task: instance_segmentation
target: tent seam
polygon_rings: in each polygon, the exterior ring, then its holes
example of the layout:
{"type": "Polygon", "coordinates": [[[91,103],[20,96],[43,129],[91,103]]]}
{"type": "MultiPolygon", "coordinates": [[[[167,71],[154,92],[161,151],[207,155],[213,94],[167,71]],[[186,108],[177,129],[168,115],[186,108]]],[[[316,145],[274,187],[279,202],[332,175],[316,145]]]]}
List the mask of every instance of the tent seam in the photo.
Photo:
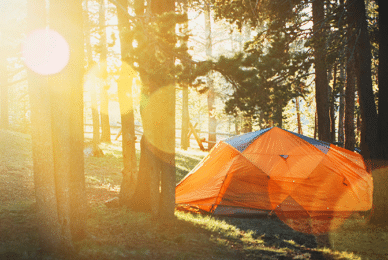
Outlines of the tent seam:
{"type": "MultiPolygon", "coordinates": [[[[221,191],[223,186],[224,186],[225,182],[229,175],[229,172],[228,171],[230,170],[231,166],[233,163],[229,166],[229,167],[226,174],[225,173],[225,177],[222,183],[218,193],[215,199],[215,201],[211,208],[211,212],[213,213],[215,209],[214,207],[217,206],[219,205],[216,205],[217,203],[217,201],[220,196],[221,191]]],[[[236,155],[235,159],[237,157],[236,155]]],[[[229,143],[228,145],[230,146],[229,143]]]]}
{"type": "Polygon", "coordinates": [[[257,168],[268,176],[269,179],[270,177],[270,176],[256,164],[253,162],[247,157],[243,154],[241,153],[243,152],[238,151],[236,148],[231,145],[227,143],[225,144],[227,144],[234,149],[239,152],[242,157],[243,157],[253,165],[257,167],[257,168]]]}

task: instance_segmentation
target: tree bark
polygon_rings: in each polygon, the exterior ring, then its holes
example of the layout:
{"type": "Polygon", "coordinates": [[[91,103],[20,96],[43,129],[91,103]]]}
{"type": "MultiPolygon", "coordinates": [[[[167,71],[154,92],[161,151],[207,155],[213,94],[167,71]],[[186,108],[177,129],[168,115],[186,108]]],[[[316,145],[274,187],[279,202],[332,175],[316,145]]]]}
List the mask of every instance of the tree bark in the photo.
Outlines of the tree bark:
{"type": "Polygon", "coordinates": [[[111,136],[109,118],[109,101],[108,90],[110,86],[106,84],[107,68],[107,49],[106,38],[105,15],[105,4],[104,0],[100,0],[99,20],[100,32],[100,45],[101,49],[100,60],[100,72],[102,79],[102,84],[100,94],[100,98],[101,130],[101,142],[111,142],[111,136]]]}
{"type": "Polygon", "coordinates": [[[97,85],[95,84],[91,87],[90,94],[91,98],[92,114],[93,134],[93,143],[95,144],[99,144],[100,142],[100,117],[98,108],[97,91],[97,85]]]}
{"type": "MultiPolygon", "coordinates": [[[[43,251],[48,252],[56,252],[61,250],[62,244],[61,227],[58,220],[57,201],[55,185],[55,180],[53,146],[51,120],[51,113],[50,92],[48,86],[47,77],[36,73],[28,68],[28,81],[31,116],[31,130],[34,180],[36,204],[37,208],[37,218],[40,225],[38,225],[39,240],[39,244],[43,251]]],[[[28,31],[30,32],[37,29],[41,29],[45,27],[46,15],[46,5],[45,0],[29,0],[27,8],[28,31]]]]}
{"type": "MultiPolygon", "coordinates": [[[[87,203],[87,198],[85,186],[84,161],[84,97],[83,80],[85,72],[84,33],[83,26],[83,10],[82,3],[76,2],[70,3],[64,8],[69,8],[66,14],[67,19],[74,26],[70,29],[66,29],[66,35],[73,54],[69,62],[69,72],[65,71],[68,83],[71,87],[69,103],[71,107],[70,112],[70,146],[71,150],[70,159],[70,206],[71,220],[70,227],[73,241],[78,241],[86,238],[86,225],[88,208],[87,203]]],[[[64,6],[58,6],[57,12],[62,12],[61,8],[64,6]]]]}
{"type": "Polygon", "coordinates": [[[355,147],[355,124],[354,120],[355,108],[355,93],[356,83],[355,79],[356,77],[354,65],[355,62],[354,53],[356,37],[352,24],[354,23],[354,17],[351,12],[352,10],[349,2],[347,2],[347,7],[349,14],[347,17],[347,37],[346,58],[347,62],[346,69],[346,78],[345,101],[345,148],[353,151],[355,147]]]}
{"type": "Polygon", "coordinates": [[[278,102],[274,104],[273,115],[273,122],[274,126],[276,126],[280,128],[282,128],[282,124],[283,116],[282,118],[283,112],[283,108],[282,101],[276,101],[278,102]]]}
{"type": "MultiPolygon", "coordinates": [[[[147,210],[151,211],[153,218],[157,218],[162,221],[169,221],[174,219],[175,201],[175,87],[173,84],[157,85],[158,80],[144,74],[140,76],[142,80],[141,111],[142,122],[144,131],[141,143],[141,153],[138,183],[134,197],[128,204],[134,209],[147,210]],[[145,204],[140,205],[137,194],[145,204]]],[[[154,14],[158,15],[175,10],[175,2],[170,0],[152,2],[150,8],[154,14]]],[[[136,15],[143,15],[141,6],[143,1],[135,1],[136,10],[136,15]]],[[[173,59],[165,61],[164,65],[173,67],[174,63],[173,59]]]]}
{"type": "MultiPolygon", "coordinates": [[[[345,56],[346,58],[346,46],[342,46],[341,48],[340,55],[340,65],[339,71],[340,69],[339,76],[340,83],[339,89],[339,93],[340,97],[339,102],[339,113],[338,118],[339,116],[338,125],[338,142],[342,145],[340,146],[344,147],[344,142],[345,138],[344,133],[344,128],[345,106],[345,90],[344,86],[346,79],[345,69],[346,67],[345,65],[346,61],[345,56]]],[[[342,35],[346,34],[345,33],[345,24],[343,20],[339,23],[339,29],[342,35]]],[[[342,11],[345,11],[344,0],[340,0],[340,7],[342,11]]]]}
{"type": "MultiPolygon", "coordinates": [[[[145,111],[147,107],[150,95],[149,90],[149,80],[147,76],[142,76],[142,83],[140,105],[140,110],[143,128],[143,133],[140,144],[140,159],[138,177],[136,185],[132,182],[130,176],[124,174],[120,194],[120,203],[127,206],[136,211],[151,212],[151,182],[156,170],[154,169],[153,164],[157,158],[153,155],[150,141],[152,133],[150,131],[148,125],[148,120],[151,120],[152,115],[147,111],[145,111]],[[132,197],[125,192],[130,190],[134,193],[132,197]]],[[[143,16],[145,11],[144,0],[134,0],[134,7],[136,16],[143,16]]],[[[118,15],[120,15],[119,20],[124,19],[124,12],[119,12],[118,15]]],[[[125,4],[121,1],[117,7],[121,9],[120,5],[125,4]]],[[[123,37],[121,33],[119,37],[123,37]]],[[[121,7],[125,7],[126,5],[121,7]]]]}
{"type": "MultiPolygon", "coordinates": [[[[134,188],[134,193],[132,197],[126,196],[121,197],[122,194],[120,190],[120,204],[130,207],[133,211],[150,212],[151,210],[151,191],[150,187],[151,179],[151,173],[150,173],[152,169],[151,165],[152,161],[152,155],[150,151],[150,147],[145,135],[143,134],[140,144],[140,148],[141,152],[140,157],[140,161],[138,179],[137,185],[134,188]]],[[[123,180],[121,189],[124,191],[128,190],[132,188],[131,182],[125,182],[123,180]],[[123,185],[129,186],[125,188],[123,185]]]]}
{"type": "Polygon", "coordinates": [[[336,141],[335,136],[335,131],[336,127],[335,122],[335,102],[334,89],[337,83],[337,66],[338,65],[334,64],[333,73],[333,85],[331,88],[329,85],[329,90],[330,108],[329,106],[330,112],[330,127],[331,125],[330,134],[330,138],[331,142],[335,142],[336,141]]]}
{"type": "Polygon", "coordinates": [[[235,135],[239,135],[240,133],[240,117],[241,117],[238,113],[237,116],[236,114],[234,118],[235,130],[235,135]]]}
{"type": "MultiPolygon", "coordinates": [[[[355,124],[354,120],[355,100],[355,83],[354,62],[354,58],[351,58],[350,51],[348,51],[347,72],[347,76],[345,94],[345,148],[349,150],[353,151],[355,147],[355,124]]],[[[349,45],[348,49],[351,47],[349,45]]]]}
{"type": "MultiPolygon", "coordinates": [[[[339,93],[340,97],[339,102],[339,113],[338,118],[339,116],[338,125],[338,141],[341,145],[343,148],[344,144],[344,120],[345,112],[344,114],[345,108],[345,98],[344,87],[345,79],[344,66],[342,63],[340,66],[340,83],[339,93]]],[[[345,62],[345,60],[342,61],[345,62]]]]}
{"type": "MultiPolygon", "coordinates": [[[[217,121],[215,115],[215,105],[214,107],[215,100],[215,96],[213,79],[211,74],[207,76],[207,84],[208,90],[207,94],[208,112],[208,129],[209,133],[208,140],[209,141],[208,146],[208,151],[215,145],[216,139],[216,135],[217,121]]],[[[207,59],[212,59],[212,40],[211,19],[211,15],[210,2],[205,1],[205,8],[204,12],[205,20],[205,35],[206,43],[205,41],[207,59]]]]}
{"type": "Polygon", "coordinates": [[[111,141],[110,125],[109,120],[109,100],[108,95],[107,86],[103,86],[101,89],[100,96],[100,106],[101,112],[100,110],[101,122],[101,142],[106,142],[110,143],[111,141]]]}
{"type": "Polygon", "coordinates": [[[81,2],[73,1],[50,0],[50,28],[57,31],[67,40],[70,50],[70,57],[67,66],[60,72],[54,75],[49,76],[48,81],[51,93],[53,148],[55,171],[55,178],[58,208],[58,215],[65,243],[71,245],[72,241],[84,238],[86,225],[86,215],[87,207],[86,202],[84,168],[83,145],[83,93],[82,84],[84,61],[84,45],[82,5],[81,2]]]}
{"type": "MultiPolygon", "coordinates": [[[[122,142],[123,164],[124,167],[123,172],[123,182],[131,182],[130,186],[133,187],[137,184],[137,169],[135,141],[136,139],[134,125],[133,100],[132,102],[132,83],[133,77],[129,76],[126,71],[122,71],[119,79],[118,80],[118,92],[120,107],[121,118],[122,132],[122,142]]],[[[120,192],[121,196],[129,196],[126,200],[130,199],[133,189],[125,190],[121,189],[120,192]]],[[[124,69],[125,65],[121,68],[124,69]]]]}
{"type": "MultiPolygon", "coordinates": [[[[155,134],[151,135],[155,138],[153,142],[155,147],[159,148],[161,152],[159,157],[161,161],[160,166],[161,174],[159,214],[160,221],[170,221],[174,219],[175,203],[175,132],[175,85],[169,85],[167,86],[159,86],[158,95],[150,98],[150,103],[156,105],[157,111],[154,111],[153,115],[158,115],[158,111],[163,111],[162,115],[157,117],[153,116],[151,120],[155,123],[149,129],[155,134]],[[156,125],[160,125],[162,129],[155,128],[156,125]],[[159,131],[160,135],[157,134],[159,131]]],[[[152,2],[151,7],[153,13],[160,15],[166,12],[175,12],[175,2],[172,0],[163,0],[161,1],[152,2]]],[[[172,58],[168,63],[168,66],[174,67],[174,62],[172,58]]]]}
{"type": "Polygon", "coordinates": [[[120,76],[118,80],[118,93],[121,117],[122,133],[122,143],[123,163],[124,167],[123,172],[123,178],[120,193],[121,204],[126,205],[134,193],[138,177],[136,153],[135,142],[136,139],[135,132],[133,104],[132,91],[132,86],[133,78],[136,77],[136,73],[127,62],[127,58],[130,48],[129,43],[126,39],[126,32],[129,28],[129,24],[127,16],[128,2],[125,0],[119,0],[117,7],[118,18],[120,38],[122,64],[121,69],[120,76]]]}
{"type": "Polygon", "coordinates": [[[379,49],[379,56],[378,79],[379,85],[378,106],[379,140],[383,148],[384,159],[379,161],[372,161],[372,165],[382,164],[378,169],[372,171],[374,187],[373,200],[374,208],[372,216],[370,220],[371,224],[387,226],[388,224],[387,216],[388,208],[388,194],[387,190],[388,184],[388,139],[387,131],[388,127],[388,89],[387,85],[388,79],[388,36],[388,20],[385,15],[381,16],[381,7],[379,6],[379,49]]]}
{"type": "Polygon", "coordinates": [[[315,111],[314,116],[314,139],[318,138],[317,137],[317,134],[318,130],[317,132],[318,127],[317,118],[317,111],[315,111]]]}
{"type": "Polygon", "coordinates": [[[324,0],[314,0],[312,6],[313,11],[313,15],[314,47],[315,71],[316,97],[316,102],[318,122],[318,135],[319,139],[323,141],[330,142],[330,121],[329,112],[328,87],[326,67],[325,61],[326,57],[325,44],[324,12],[324,0]]]}
{"type": "MultiPolygon", "coordinates": [[[[85,234],[86,218],[86,200],[84,174],[83,147],[83,98],[82,94],[83,54],[82,5],[78,2],[72,3],[68,2],[51,0],[49,12],[50,27],[65,38],[70,48],[70,57],[67,66],[60,72],[54,75],[44,77],[32,71],[28,71],[31,108],[32,140],[34,168],[34,177],[38,214],[38,218],[41,223],[39,227],[40,241],[43,250],[51,252],[61,251],[66,254],[73,252],[73,241],[83,238],[85,234]]],[[[46,1],[28,1],[29,29],[44,28],[46,19],[46,1]]]]}
{"type": "Polygon", "coordinates": [[[378,78],[379,86],[378,101],[379,99],[378,106],[379,138],[382,145],[385,159],[388,159],[388,101],[388,17],[385,15],[381,15],[381,7],[379,7],[379,15],[378,19],[379,29],[379,55],[378,78]]]}
{"type": "MultiPolygon", "coordinates": [[[[100,142],[100,117],[98,108],[97,93],[97,85],[95,81],[93,79],[92,84],[92,85],[89,91],[90,91],[91,104],[92,113],[93,135],[93,143],[95,144],[99,144],[100,142]]],[[[93,59],[92,53],[90,33],[91,27],[91,23],[89,17],[88,10],[89,0],[87,0],[86,3],[86,9],[84,17],[84,24],[86,25],[85,32],[85,43],[86,47],[87,65],[88,70],[90,70],[94,64],[93,59]]]]}
{"type": "MultiPolygon", "coordinates": [[[[190,119],[189,112],[189,86],[183,83],[182,88],[182,116],[181,137],[181,147],[183,150],[187,150],[190,145],[190,140],[188,136],[189,130],[189,123],[190,119]]],[[[185,13],[188,13],[188,0],[183,0],[184,10],[185,13]]],[[[184,31],[188,31],[188,24],[187,22],[184,26],[184,31]]]]}
{"type": "Polygon", "coordinates": [[[361,132],[361,146],[362,154],[366,160],[373,158],[382,158],[383,155],[382,148],[379,142],[378,127],[378,121],[376,107],[372,85],[371,62],[371,48],[367,25],[365,5],[364,0],[353,0],[352,8],[353,8],[354,14],[357,18],[356,23],[356,34],[357,36],[355,54],[355,69],[358,76],[357,79],[357,84],[359,96],[362,122],[363,126],[361,127],[366,130],[361,132]]]}
{"type": "MultiPolygon", "coordinates": [[[[188,136],[189,132],[190,115],[189,110],[189,86],[186,84],[182,84],[182,117],[181,138],[181,148],[184,150],[188,150],[186,149],[190,147],[190,137],[188,136]]],[[[182,2],[183,6],[183,10],[187,15],[188,11],[188,0],[183,0],[182,2]]],[[[186,23],[182,26],[184,31],[188,31],[188,23],[186,23]]]]}
{"type": "Polygon", "coordinates": [[[302,134],[303,136],[303,132],[301,124],[300,115],[299,97],[296,97],[296,108],[297,120],[298,134],[302,134]]]}
{"type": "Polygon", "coordinates": [[[164,87],[166,91],[164,101],[161,105],[161,109],[163,107],[166,114],[166,117],[163,123],[165,127],[165,132],[162,137],[164,145],[162,147],[163,153],[161,157],[161,198],[159,212],[159,216],[162,221],[169,221],[174,219],[175,205],[175,193],[176,179],[175,156],[175,103],[176,97],[175,86],[168,86],[164,87]]]}
{"type": "Polygon", "coordinates": [[[187,150],[189,146],[190,140],[188,137],[189,129],[189,102],[189,93],[188,86],[183,84],[182,89],[182,118],[181,137],[181,147],[183,150],[187,150]]]}

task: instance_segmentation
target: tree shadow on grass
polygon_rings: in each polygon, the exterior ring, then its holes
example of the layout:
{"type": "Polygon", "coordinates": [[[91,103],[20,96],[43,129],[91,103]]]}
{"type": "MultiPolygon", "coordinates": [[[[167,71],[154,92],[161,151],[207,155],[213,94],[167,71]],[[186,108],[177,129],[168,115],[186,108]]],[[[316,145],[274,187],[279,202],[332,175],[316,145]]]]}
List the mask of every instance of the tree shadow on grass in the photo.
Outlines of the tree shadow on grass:
{"type": "Polygon", "coordinates": [[[178,183],[201,161],[202,157],[190,155],[185,155],[181,153],[176,153],[176,158],[175,156],[176,164],[176,182],[178,183]]]}
{"type": "MultiPolygon", "coordinates": [[[[335,259],[328,254],[317,250],[319,243],[314,235],[305,234],[295,231],[289,227],[280,220],[275,217],[271,218],[267,217],[236,218],[234,217],[213,217],[232,226],[242,234],[236,238],[231,236],[224,232],[213,232],[209,231],[214,237],[218,237],[221,241],[224,239],[236,244],[233,248],[240,248],[240,251],[243,255],[243,259],[318,259],[335,259]],[[243,237],[247,233],[252,234],[248,239],[243,237]]],[[[231,243],[228,248],[230,251],[231,243]]]]}

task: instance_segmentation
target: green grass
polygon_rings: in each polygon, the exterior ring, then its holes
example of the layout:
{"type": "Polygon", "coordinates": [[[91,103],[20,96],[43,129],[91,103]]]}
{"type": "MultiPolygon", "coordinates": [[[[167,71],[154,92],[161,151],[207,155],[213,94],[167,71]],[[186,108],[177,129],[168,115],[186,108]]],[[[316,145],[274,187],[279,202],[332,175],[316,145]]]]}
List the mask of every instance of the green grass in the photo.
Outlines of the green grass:
{"type": "MultiPolygon", "coordinates": [[[[314,236],[300,233],[293,230],[277,219],[219,218],[208,215],[195,215],[188,213],[176,211],[175,215],[179,224],[183,223],[190,227],[190,231],[181,230],[175,234],[161,232],[156,223],[153,222],[148,214],[135,213],[125,209],[108,209],[100,204],[98,208],[99,214],[93,213],[95,222],[100,218],[102,222],[98,226],[107,226],[111,223],[116,223],[115,229],[123,230],[119,234],[133,234],[134,230],[143,230],[142,239],[153,241],[163,248],[180,245],[187,250],[187,244],[196,243],[197,247],[184,252],[175,248],[170,252],[159,252],[160,255],[167,255],[173,259],[213,258],[220,259],[233,259],[238,256],[242,258],[273,259],[283,258],[312,259],[379,259],[386,258],[387,250],[383,244],[388,243],[388,230],[369,229],[362,218],[349,219],[342,229],[332,232],[328,236],[329,246],[320,246],[314,236]],[[381,240],[375,241],[378,236],[381,240]]],[[[193,168],[199,163],[206,153],[198,151],[176,149],[176,177],[177,183],[193,168]]],[[[155,248],[148,248],[143,246],[123,252],[121,246],[114,250],[125,255],[138,256],[146,258],[154,256],[155,248]]],[[[91,171],[95,179],[100,168],[118,165],[111,160],[117,160],[121,162],[121,155],[116,153],[117,157],[106,157],[102,158],[97,168],[91,171]],[[105,160],[110,163],[103,162],[105,160]]],[[[118,150],[111,145],[103,148],[105,155],[109,149],[118,150]]],[[[104,181],[100,178],[100,182],[104,181]]]]}
{"type": "Polygon", "coordinates": [[[176,181],[179,182],[189,172],[199,163],[202,158],[206,156],[207,152],[198,151],[194,151],[191,149],[187,151],[180,149],[176,149],[176,158],[175,156],[176,164],[176,181]]]}
{"type": "MultiPolygon", "coordinates": [[[[122,165],[121,147],[119,143],[100,145],[106,156],[100,158],[90,157],[85,158],[85,172],[87,192],[90,203],[87,224],[88,238],[76,243],[77,255],[76,259],[388,259],[388,229],[369,226],[361,216],[356,216],[346,221],[342,228],[327,234],[328,244],[323,246],[315,236],[296,232],[276,218],[225,218],[175,211],[176,220],[173,224],[163,225],[154,220],[149,214],[134,212],[126,208],[109,208],[104,205],[104,200],[117,196],[122,177],[121,173],[122,165]]],[[[29,136],[7,131],[0,131],[1,151],[0,162],[3,168],[0,180],[4,185],[0,189],[2,201],[0,205],[0,259],[33,259],[38,256],[37,227],[33,189],[32,165],[29,136]]],[[[193,149],[187,151],[177,149],[176,158],[176,180],[179,181],[207,154],[193,149]]],[[[62,259],[58,256],[50,256],[45,259],[62,259]]]]}

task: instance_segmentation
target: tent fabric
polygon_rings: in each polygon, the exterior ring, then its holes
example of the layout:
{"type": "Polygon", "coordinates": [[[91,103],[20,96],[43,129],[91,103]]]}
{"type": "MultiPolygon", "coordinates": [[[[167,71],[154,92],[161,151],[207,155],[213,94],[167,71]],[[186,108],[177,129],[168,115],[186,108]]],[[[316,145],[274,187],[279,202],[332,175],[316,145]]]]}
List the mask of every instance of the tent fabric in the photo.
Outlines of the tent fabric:
{"type": "Polygon", "coordinates": [[[372,201],[373,184],[371,175],[367,172],[365,164],[361,155],[351,151],[317,140],[276,127],[274,127],[234,137],[218,142],[210,152],[176,187],[176,204],[182,207],[191,207],[215,214],[247,214],[261,212],[282,211],[302,211],[309,215],[331,212],[365,211],[371,209],[372,201]]]}

